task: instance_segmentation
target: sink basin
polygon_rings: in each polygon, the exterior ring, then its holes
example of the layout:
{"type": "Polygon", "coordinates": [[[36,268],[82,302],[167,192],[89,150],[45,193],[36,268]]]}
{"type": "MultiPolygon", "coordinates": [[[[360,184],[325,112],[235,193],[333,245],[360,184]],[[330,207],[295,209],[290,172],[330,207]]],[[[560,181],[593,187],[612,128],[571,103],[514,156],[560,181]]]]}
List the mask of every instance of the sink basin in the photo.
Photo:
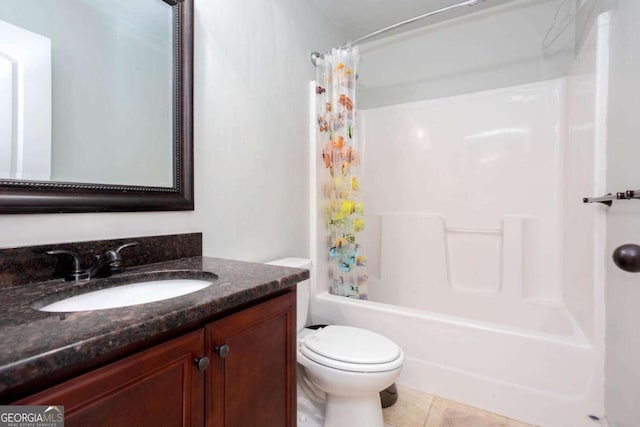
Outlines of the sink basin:
{"type": "Polygon", "coordinates": [[[98,310],[137,305],[174,298],[201,290],[211,285],[213,281],[194,279],[169,279],[167,280],[158,280],[137,282],[94,291],[71,297],[52,303],[37,309],[46,312],[72,312],[94,310],[98,310]]]}

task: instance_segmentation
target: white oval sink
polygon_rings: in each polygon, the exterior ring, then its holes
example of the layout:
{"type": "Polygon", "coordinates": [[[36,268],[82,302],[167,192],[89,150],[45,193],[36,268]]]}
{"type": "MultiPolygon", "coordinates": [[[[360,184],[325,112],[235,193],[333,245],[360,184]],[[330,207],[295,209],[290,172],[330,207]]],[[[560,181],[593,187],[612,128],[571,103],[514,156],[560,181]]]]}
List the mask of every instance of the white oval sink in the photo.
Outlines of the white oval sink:
{"type": "Polygon", "coordinates": [[[169,279],[132,283],[95,291],[71,297],[50,304],[38,309],[47,312],[70,312],[106,309],[131,306],[169,299],[181,296],[204,289],[213,283],[207,280],[183,279],[169,279]]]}

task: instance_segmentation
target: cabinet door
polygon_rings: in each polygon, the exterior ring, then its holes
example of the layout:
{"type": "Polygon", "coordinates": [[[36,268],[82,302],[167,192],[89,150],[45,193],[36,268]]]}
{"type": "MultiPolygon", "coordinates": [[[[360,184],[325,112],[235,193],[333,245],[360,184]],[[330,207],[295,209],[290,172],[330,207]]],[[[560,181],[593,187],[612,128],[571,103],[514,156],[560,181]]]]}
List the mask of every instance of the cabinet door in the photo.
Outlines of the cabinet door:
{"type": "Polygon", "coordinates": [[[206,372],[207,381],[206,404],[206,425],[212,427],[294,427],[296,418],[295,349],[295,335],[296,292],[289,293],[245,310],[206,326],[206,350],[211,360],[211,366],[206,372]]]}
{"type": "Polygon", "coordinates": [[[202,426],[204,410],[204,372],[199,372],[194,364],[194,359],[204,355],[204,331],[201,329],[83,375],[19,401],[15,404],[44,405],[64,405],[66,427],[133,426],[202,426]]]}

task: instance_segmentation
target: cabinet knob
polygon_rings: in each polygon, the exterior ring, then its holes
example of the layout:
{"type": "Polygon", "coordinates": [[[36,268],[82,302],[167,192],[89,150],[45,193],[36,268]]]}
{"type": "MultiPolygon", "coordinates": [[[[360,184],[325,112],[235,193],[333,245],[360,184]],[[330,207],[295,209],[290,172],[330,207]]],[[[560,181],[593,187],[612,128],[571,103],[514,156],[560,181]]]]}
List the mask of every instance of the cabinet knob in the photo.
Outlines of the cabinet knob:
{"type": "Polygon", "coordinates": [[[226,358],[229,352],[229,346],[225,344],[223,345],[213,347],[216,353],[220,358],[226,358]]]}
{"type": "Polygon", "coordinates": [[[208,357],[204,356],[205,357],[196,358],[194,362],[195,365],[198,371],[202,371],[206,370],[209,366],[210,362],[210,360],[208,357]]]}

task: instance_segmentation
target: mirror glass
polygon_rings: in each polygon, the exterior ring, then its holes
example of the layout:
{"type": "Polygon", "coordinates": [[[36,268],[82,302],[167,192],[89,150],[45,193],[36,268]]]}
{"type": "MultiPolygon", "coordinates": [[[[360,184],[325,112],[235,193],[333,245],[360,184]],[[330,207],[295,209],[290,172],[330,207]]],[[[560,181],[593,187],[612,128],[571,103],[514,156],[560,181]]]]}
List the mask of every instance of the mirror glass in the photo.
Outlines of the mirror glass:
{"type": "Polygon", "coordinates": [[[0,0],[0,179],[156,187],[174,187],[175,130],[174,16],[172,7],[161,0],[0,0]]]}

